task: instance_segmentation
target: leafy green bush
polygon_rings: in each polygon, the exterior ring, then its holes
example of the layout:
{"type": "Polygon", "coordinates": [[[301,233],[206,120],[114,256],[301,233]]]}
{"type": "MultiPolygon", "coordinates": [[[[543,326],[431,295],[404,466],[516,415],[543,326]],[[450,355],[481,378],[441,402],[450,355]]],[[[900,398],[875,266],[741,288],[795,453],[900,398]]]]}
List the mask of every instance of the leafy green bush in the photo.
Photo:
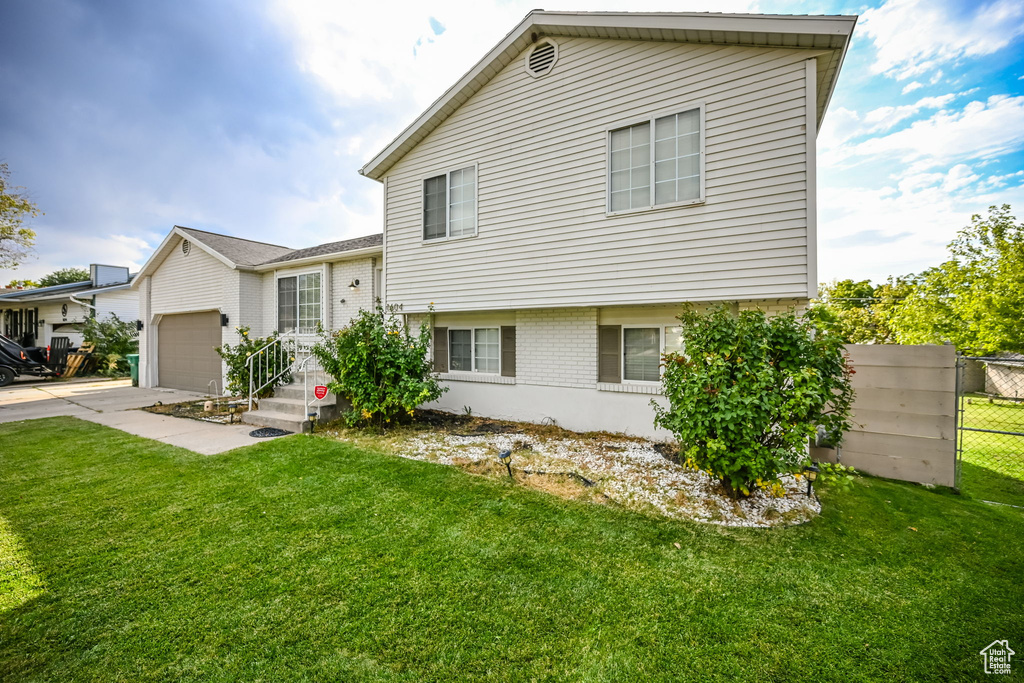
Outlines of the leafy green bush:
{"type": "MultiPolygon", "coordinates": [[[[266,368],[266,376],[271,377],[284,370],[294,361],[294,349],[286,342],[281,342],[285,345],[280,352],[260,351],[268,344],[279,337],[276,331],[266,338],[250,337],[250,328],[246,326],[236,327],[240,340],[236,347],[227,344],[214,348],[227,365],[227,380],[226,393],[232,396],[247,396],[249,391],[250,371],[247,362],[248,358],[255,354],[263,355],[262,367],[266,368]]],[[[273,396],[274,387],[291,381],[290,373],[285,372],[275,381],[257,393],[256,398],[262,398],[273,396]]]]}
{"type": "Polygon", "coordinates": [[[100,319],[95,317],[90,317],[85,321],[82,331],[84,341],[96,345],[93,353],[99,362],[98,374],[110,376],[119,376],[128,374],[129,368],[126,355],[138,353],[138,332],[134,321],[122,321],[112,313],[109,318],[100,319]]]}
{"type": "Polygon", "coordinates": [[[328,385],[332,392],[350,401],[353,408],[346,417],[350,424],[365,423],[380,427],[412,413],[417,406],[438,399],[445,390],[433,374],[428,355],[430,344],[430,329],[424,323],[416,336],[412,335],[395,315],[393,310],[385,311],[378,305],[374,311],[362,310],[349,326],[332,334],[325,334],[312,352],[321,362],[325,370],[335,380],[328,385]]]}
{"type": "Polygon", "coordinates": [[[845,357],[841,338],[829,331],[815,328],[813,314],[801,319],[791,313],[769,317],[760,311],[744,311],[735,316],[722,306],[702,314],[689,309],[679,316],[682,326],[683,352],[666,355],[662,386],[670,405],[663,407],[652,401],[656,412],[655,424],[675,434],[687,464],[719,479],[731,497],[745,497],[757,488],[778,490],[780,475],[799,471],[807,460],[806,446],[820,425],[835,444],[850,427],[849,414],[853,396],[849,381],[853,371],[845,357]]]}

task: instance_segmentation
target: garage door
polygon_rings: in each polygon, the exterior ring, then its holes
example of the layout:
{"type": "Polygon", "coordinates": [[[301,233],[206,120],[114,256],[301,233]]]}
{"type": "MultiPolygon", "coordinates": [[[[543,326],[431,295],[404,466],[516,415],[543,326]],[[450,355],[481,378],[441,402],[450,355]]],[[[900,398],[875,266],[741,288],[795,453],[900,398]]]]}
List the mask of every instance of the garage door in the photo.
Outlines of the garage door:
{"type": "Polygon", "coordinates": [[[158,329],[158,380],[159,386],[207,393],[210,388],[210,381],[215,380],[219,391],[222,383],[221,359],[214,349],[222,343],[221,335],[220,314],[214,310],[208,312],[168,315],[161,319],[158,329]]]}

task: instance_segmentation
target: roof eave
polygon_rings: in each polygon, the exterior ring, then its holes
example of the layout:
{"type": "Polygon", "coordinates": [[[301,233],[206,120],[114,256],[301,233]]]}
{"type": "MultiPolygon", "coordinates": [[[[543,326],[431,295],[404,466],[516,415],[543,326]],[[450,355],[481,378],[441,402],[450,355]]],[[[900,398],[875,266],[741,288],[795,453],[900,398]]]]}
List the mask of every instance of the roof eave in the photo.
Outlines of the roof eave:
{"type": "Polygon", "coordinates": [[[364,248],[318,255],[298,259],[282,261],[275,261],[254,266],[254,270],[264,272],[313,264],[338,261],[361,257],[377,255],[383,253],[382,245],[364,248]]]}

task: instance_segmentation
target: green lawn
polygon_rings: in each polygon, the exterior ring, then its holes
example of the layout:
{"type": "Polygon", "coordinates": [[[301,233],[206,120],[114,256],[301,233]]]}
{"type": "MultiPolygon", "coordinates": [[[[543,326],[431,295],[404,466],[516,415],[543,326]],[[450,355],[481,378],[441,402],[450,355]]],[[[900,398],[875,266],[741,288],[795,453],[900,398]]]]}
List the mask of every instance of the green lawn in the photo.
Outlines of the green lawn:
{"type": "Polygon", "coordinates": [[[860,479],[848,492],[824,493],[825,515],[806,526],[771,530],[732,530],[660,519],[556,498],[439,466],[377,454],[317,437],[295,436],[216,456],[201,456],[68,417],[0,426],[0,680],[195,681],[368,680],[792,681],[973,680],[983,678],[979,650],[998,637],[1024,646],[1024,513],[948,493],[876,479],[860,479]]]}
{"type": "MultiPolygon", "coordinates": [[[[964,492],[981,499],[1024,506],[1024,436],[980,432],[964,431],[963,436],[961,487],[964,492]]],[[[963,426],[1001,431],[1024,433],[1024,403],[997,399],[991,402],[982,394],[969,395],[972,403],[964,403],[963,426]]]]}

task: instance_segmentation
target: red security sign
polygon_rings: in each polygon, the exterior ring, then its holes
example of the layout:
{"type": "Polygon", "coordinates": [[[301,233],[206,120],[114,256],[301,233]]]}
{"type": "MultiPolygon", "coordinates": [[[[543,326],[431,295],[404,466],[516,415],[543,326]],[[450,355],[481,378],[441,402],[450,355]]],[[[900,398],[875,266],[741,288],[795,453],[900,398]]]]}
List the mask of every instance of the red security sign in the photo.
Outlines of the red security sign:
{"type": "Polygon", "coordinates": [[[316,399],[321,400],[325,398],[328,392],[328,387],[321,385],[317,385],[314,389],[314,395],[316,399]]]}

